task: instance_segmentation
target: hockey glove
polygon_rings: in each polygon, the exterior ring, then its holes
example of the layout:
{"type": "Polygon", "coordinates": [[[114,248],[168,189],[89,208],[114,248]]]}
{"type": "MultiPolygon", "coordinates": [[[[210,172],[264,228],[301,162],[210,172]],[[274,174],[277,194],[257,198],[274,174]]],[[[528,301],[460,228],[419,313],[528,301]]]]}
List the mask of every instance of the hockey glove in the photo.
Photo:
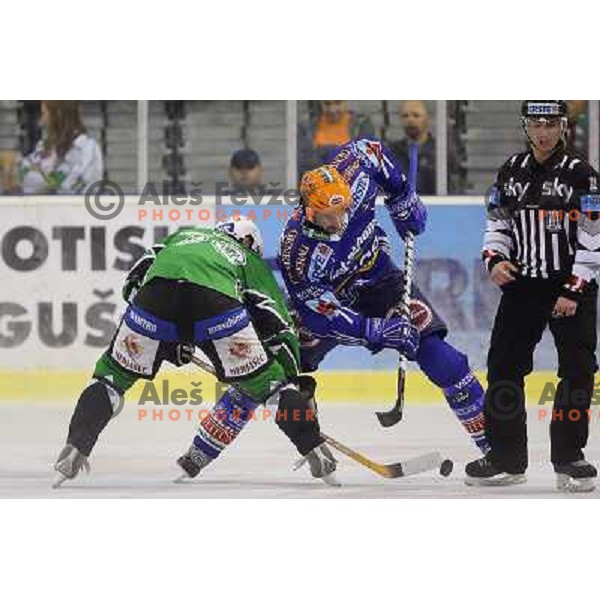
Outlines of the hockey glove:
{"type": "Polygon", "coordinates": [[[407,233],[411,232],[415,235],[419,235],[424,232],[427,218],[427,211],[425,206],[416,193],[412,193],[406,198],[401,199],[397,197],[387,198],[385,202],[393,222],[400,236],[404,239],[407,233]]]}
{"type": "Polygon", "coordinates": [[[188,364],[192,361],[192,357],[194,353],[195,347],[193,344],[184,342],[178,343],[165,343],[165,353],[164,358],[169,362],[178,367],[182,367],[188,364]]]}
{"type": "Polygon", "coordinates": [[[126,276],[125,282],[122,288],[122,296],[125,301],[130,304],[140,288],[147,272],[154,262],[158,253],[164,248],[164,244],[155,244],[145,252],[145,254],[135,263],[126,276]]]}
{"type": "Polygon", "coordinates": [[[288,309],[294,323],[297,333],[301,349],[302,348],[309,348],[313,347],[319,343],[319,341],[306,326],[302,323],[299,313],[294,309],[288,309]]]}
{"type": "Polygon", "coordinates": [[[378,352],[384,348],[390,348],[395,349],[402,354],[409,360],[414,360],[418,349],[420,336],[418,331],[407,319],[400,317],[388,318],[390,319],[376,318],[370,318],[366,319],[365,332],[365,336],[367,343],[367,348],[374,353],[378,352]]]}

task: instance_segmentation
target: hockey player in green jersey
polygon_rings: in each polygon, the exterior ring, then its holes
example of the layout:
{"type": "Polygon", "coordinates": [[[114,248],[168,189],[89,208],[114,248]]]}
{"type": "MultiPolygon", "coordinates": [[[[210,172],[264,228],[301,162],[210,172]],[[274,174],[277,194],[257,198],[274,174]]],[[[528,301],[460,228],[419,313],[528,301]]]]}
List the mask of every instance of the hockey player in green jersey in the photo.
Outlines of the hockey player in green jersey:
{"type": "MultiPolygon", "coordinates": [[[[196,346],[210,359],[219,380],[231,384],[199,426],[190,449],[177,461],[187,477],[194,477],[232,442],[251,418],[257,406],[278,395],[275,422],[309,463],[313,476],[332,484],[336,462],[321,436],[317,417],[310,404],[310,395],[299,390],[299,343],[282,294],[271,271],[262,258],[262,235],[252,221],[239,218],[218,224],[215,229],[203,228],[181,229],[150,249],[129,272],[122,292],[128,306],[109,347],[96,364],[92,379],[80,396],[70,423],[66,446],[61,451],[54,468],[60,475],[57,485],[76,476],[82,468],[88,468],[87,460],[99,436],[122,401],[124,393],[139,379],[154,379],[164,359],[179,366],[189,362],[196,346]]],[[[302,389],[311,388],[310,383],[303,382],[302,389]]]]}

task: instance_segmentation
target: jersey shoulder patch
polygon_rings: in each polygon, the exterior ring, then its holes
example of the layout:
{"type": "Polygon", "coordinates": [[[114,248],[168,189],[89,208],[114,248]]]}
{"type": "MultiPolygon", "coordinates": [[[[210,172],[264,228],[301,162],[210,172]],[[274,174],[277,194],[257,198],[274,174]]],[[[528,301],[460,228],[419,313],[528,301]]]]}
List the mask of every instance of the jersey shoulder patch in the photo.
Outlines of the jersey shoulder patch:
{"type": "Polygon", "coordinates": [[[600,194],[596,193],[594,194],[587,194],[581,197],[581,209],[583,213],[592,212],[596,213],[600,212],[600,194]]]}

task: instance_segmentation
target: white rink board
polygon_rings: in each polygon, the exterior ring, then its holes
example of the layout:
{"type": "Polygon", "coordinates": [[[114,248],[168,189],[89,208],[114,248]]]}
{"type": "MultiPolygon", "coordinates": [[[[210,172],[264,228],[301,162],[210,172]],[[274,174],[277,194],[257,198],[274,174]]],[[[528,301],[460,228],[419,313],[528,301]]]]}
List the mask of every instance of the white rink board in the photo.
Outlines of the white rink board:
{"type": "MultiPolygon", "coordinates": [[[[0,365],[5,369],[88,369],[109,342],[115,325],[124,306],[121,296],[121,287],[125,273],[145,248],[178,226],[178,221],[169,221],[166,208],[164,221],[139,220],[136,198],[127,198],[122,213],[110,220],[98,220],[87,212],[83,198],[63,197],[38,198],[26,197],[4,199],[0,232],[3,243],[0,261],[0,278],[4,282],[0,294],[0,365]]],[[[214,211],[210,211],[210,219],[198,225],[214,223],[214,211]]]]}
{"type": "MultiPolygon", "coordinates": [[[[227,198],[205,196],[200,205],[185,205],[142,203],[136,196],[125,197],[122,211],[114,219],[98,220],[87,211],[83,197],[4,197],[2,201],[0,275],[3,285],[0,292],[0,368],[11,370],[61,369],[88,370],[109,342],[115,325],[124,307],[120,294],[124,275],[145,247],[182,225],[213,225],[216,218],[223,219],[240,209],[227,198]]],[[[427,205],[480,205],[483,199],[475,197],[427,198],[427,205]]],[[[279,212],[291,214],[294,208],[284,204],[280,206],[253,206],[257,220],[275,217],[279,212]]],[[[111,199],[104,198],[103,205],[107,205],[111,199]]]]}

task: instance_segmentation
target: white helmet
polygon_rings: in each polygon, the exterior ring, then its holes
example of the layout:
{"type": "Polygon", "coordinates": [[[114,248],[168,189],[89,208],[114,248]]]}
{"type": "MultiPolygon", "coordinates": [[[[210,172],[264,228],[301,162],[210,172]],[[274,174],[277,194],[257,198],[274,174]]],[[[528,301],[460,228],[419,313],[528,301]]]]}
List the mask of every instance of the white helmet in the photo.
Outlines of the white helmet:
{"type": "Polygon", "coordinates": [[[247,247],[262,257],[264,252],[264,245],[262,235],[256,224],[250,218],[243,216],[237,216],[218,223],[214,228],[234,238],[247,247]]]}

